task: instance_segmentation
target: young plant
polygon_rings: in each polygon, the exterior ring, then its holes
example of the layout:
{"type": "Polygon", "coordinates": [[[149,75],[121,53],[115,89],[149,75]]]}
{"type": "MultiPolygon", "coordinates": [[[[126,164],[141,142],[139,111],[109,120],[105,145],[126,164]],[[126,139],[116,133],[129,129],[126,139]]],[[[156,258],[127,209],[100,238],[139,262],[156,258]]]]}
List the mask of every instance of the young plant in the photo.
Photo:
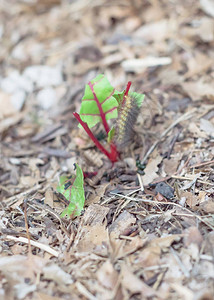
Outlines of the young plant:
{"type": "Polygon", "coordinates": [[[117,148],[123,146],[130,140],[133,133],[133,127],[138,115],[139,109],[142,104],[144,96],[143,94],[129,92],[131,84],[129,81],[126,88],[122,93],[115,90],[104,75],[100,74],[86,85],[84,94],[81,105],[80,114],[75,112],[73,114],[80,124],[79,126],[83,128],[100,151],[104,153],[108,157],[110,161],[115,162],[118,160],[119,153],[117,148]],[[94,127],[98,122],[102,122],[105,130],[110,150],[107,150],[97,139],[92,132],[90,128],[94,127]],[[110,130],[108,120],[115,119],[117,120],[110,130]]]}
{"type": "Polygon", "coordinates": [[[85,199],[84,187],[83,186],[84,181],[83,177],[83,173],[80,167],[76,164],[75,163],[76,172],[76,176],[71,176],[69,177],[65,176],[61,176],[59,182],[57,189],[58,192],[64,195],[64,196],[69,202],[69,204],[61,214],[61,217],[68,216],[68,217],[72,217],[79,216],[84,207],[85,199]]]}

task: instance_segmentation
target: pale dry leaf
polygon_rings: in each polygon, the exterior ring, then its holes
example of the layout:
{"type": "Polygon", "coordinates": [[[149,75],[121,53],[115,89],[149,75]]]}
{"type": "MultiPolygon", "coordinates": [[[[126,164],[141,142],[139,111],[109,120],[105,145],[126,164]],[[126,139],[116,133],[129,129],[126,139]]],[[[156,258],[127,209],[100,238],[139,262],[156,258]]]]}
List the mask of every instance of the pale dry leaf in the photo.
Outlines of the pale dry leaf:
{"type": "Polygon", "coordinates": [[[174,241],[179,241],[181,239],[181,235],[177,234],[173,234],[175,235],[170,235],[163,237],[157,238],[151,241],[150,244],[150,245],[154,247],[157,246],[155,247],[160,247],[160,249],[169,248],[174,241]]]}
{"type": "Polygon", "coordinates": [[[46,265],[47,261],[39,256],[33,255],[29,257],[25,256],[17,255],[12,255],[14,256],[2,257],[0,259],[0,268],[3,274],[5,274],[8,279],[12,278],[11,279],[18,283],[22,283],[24,279],[23,274],[25,274],[25,277],[28,277],[34,280],[37,274],[41,273],[44,266],[46,265]]]}
{"type": "Polygon", "coordinates": [[[201,7],[205,13],[206,13],[214,18],[214,1],[212,0],[200,0],[200,3],[201,7]]]}
{"type": "Polygon", "coordinates": [[[137,236],[131,239],[131,241],[126,240],[120,240],[114,237],[110,236],[110,239],[111,247],[113,251],[113,255],[114,259],[120,259],[129,255],[130,254],[134,253],[139,249],[143,247],[146,242],[146,240],[144,240],[141,238],[137,236]]]}
{"type": "Polygon", "coordinates": [[[200,129],[207,133],[209,135],[213,137],[214,137],[214,124],[213,124],[208,120],[201,118],[200,121],[200,129]]]}
{"type": "Polygon", "coordinates": [[[196,32],[200,37],[202,41],[207,42],[212,42],[214,39],[214,20],[213,20],[209,18],[205,17],[200,19],[200,25],[196,32]]]}
{"type": "Polygon", "coordinates": [[[110,183],[106,183],[108,184],[103,184],[97,188],[96,188],[95,192],[90,195],[87,200],[87,203],[88,205],[98,203],[101,199],[103,196],[105,192],[107,187],[108,187],[110,183]]]}
{"type": "Polygon", "coordinates": [[[50,295],[42,293],[43,292],[38,292],[33,295],[33,300],[61,300],[61,297],[50,296],[50,295]]]}
{"type": "Polygon", "coordinates": [[[84,215],[83,220],[83,224],[86,225],[93,225],[91,226],[98,225],[102,225],[109,211],[109,208],[107,207],[96,204],[93,204],[89,206],[84,215]]]}
{"type": "Polygon", "coordinates": [[[168,175],[168,176],[176,173],[179,163],[180,159],[180,155],[175,155],[172,157],[169,158],[171,159],[165,159],[163,160],[162,171],[163,172],[167,175],[168,175]]]}
{"type": "Polygon", "coordinates": [[[48,188],[45,193],[45,196],[44,203],[48,205],[52,208],[53,208],[54,196],[54,194],[51,188],[48,188]]]}
{"type": "Polygon", "coordinates": [[[190,122],[188,128],[191,133],[192,133],[193,137],[198,138],[207,138],[207,134],[203,131],[201,131],[195,122],[190,122]]]}
{"type": "Polygon", "coordinates": [[[186,201],[184,202],[188,204],[187,205],[191,208],[194,208],[199,202],[199,200],[197,196],[192,193],[188,191],[184,191],[180,190],[180,194],[181,198],[184,197],[185,197],[186,201]]]}
{"type": "Polygon", "coordinates": [[[14,285],[14,288],[16,296],[19,299],[26,299],[25,297],[30,293],[35,292],[37,288],[36,284],[30,285],[29,285],[26,283],[21,283],[14,285]]]}
{"type": "Polygon", "coordinates": [[[109,229],[110,236],[116,238],[120,236],[118,235],[124,234],[130,227],[132,225],[136,223],[136,219],[133,215],[126,211],[123,211],[110,226],[109,229]]]}
{"type": "Polygon", "coordinates": [[[162,247],[157,247],[155,244],[154,246],[149,244],[148,246],[141,251],[139,255],[138,260],[136,263],[140,263],[141,265],[146,267],[158,264],[159,260],[160,260],[161,248],[162,247]]]}
{"type": "Polygon", "coordinates": [[[169,37],[170,35],[170,31],[172,30],[172,26],[170,26],[170,24],[169,20],[163,19],[162,20],[155,22],[150,23],[142,26],[136,30],[133,36],[136,38],[146,40],[147,42],[151,41],[154,42],[158,42],[163,40],[169,37]]]}
{"type": "Polygon", "coordinates": [[[118,274],[114,268],[112,264],[108,259],[99,269],[96,274],[99,281],[105,288],[113,290],[117,284],[118,278],[118,274]]]}
{"type": "Polygon", "coordinates": [[[213,65],[213,59],[206,55],[200,52],[196,52],[194,56],[190,57],[187,62],[188,70],[188,71],[184,76],[185,78],[189,78],[202,72],[204,72],[210,67],[213,65]]]}
{"type": "Polygon", "coordinates": [[[96,248],[97,251],[101,251],[103,243],[108,243],[109,239],[109,236],[108,231],[106,227],[105,220],[107,214],[109,210],[109,208],[97,204],[93,204],[88,207],[88,208],[85,213],[76,236],[75,243],[75,247],[77,247],[78,251],[81,252],[85,252],[94,250],[96,248]]]}
{"type": "Polygon", "coordinates": [[[121,281],[122,287],[134,294],[137,293],[142,293],[140,294],[144,297],[151,297],[156,295],[156,292],[151,288],[147,285],[135,275],[133,274],[131,270],[127,265],[123,264],[122,263],[121,270],[121,274],[120,272],[121,277],[121,281]]]}
{"type": "Polygon", "coordinates": [[[202,208],[205,212],[213,214],[214,212],[214,201],[211,199],[208,200],[201,203],[200,204],[200,208],[202,208]]]}
{"type": "Polygon", "coordinates": [[[140,238],[142,237],[136,236],[134,237],[133,237],[131,241],[127,241],[127,242],[124,247],[123,252],[123,256],[129,255],[129,254],[133,253],[139,249],[143,247],[147,240],[145,239],[140,238]]]}
{"type": "Polygon", "coordinates": [[[19,121],[23,119],[23,118],[26,113],[26,111],[24,112],[16,113],[14,116],[5,118],[1,121],[0,122],[0,133],[3,132],[12,126],[13,126],[19,122],[19,121]]]}
{"type": "Polygon", "coordinates": [[[145,175],[142,176],[143,184],[146,185],[151,184],[154,179],[158,177],[157,173],[159,168],[158,167],[158,166],[161,162],[163,158],[159,155],[158,155],[154,158],[150,158],[148,162],[144,171],[145,175]]]}
{"type": "Polygon", "coordinates": [[[29,66],[24,70],[23,75],[25,78],[29,79],[33,82],[34,82],[37,87],[40,88],[51,86],[55,86],[59,85],[63,83],[62,71],[61,71],[60,67],[51,67],[44,65],[38,65],[32,66],[34,65],[30,66],[29,66]]]}
{"type": "Polygon", "coordinates": [[[55,106],[56,106],[57,102],[57,96],[55,91],[56,90],[51,87],[47,87],[39,91],[36,98],[37,98],[37,101],[41,108],[45,110],[49,110],[55,106]]]}
{"type": "Polygon", "coordinates": [[[178,283],[171,283],[170,285],[172,289],[173,289],[181,296],[183,300],[193,300],[194,298],[194,293],[188,288],[178,283]]]}
{"type": "Polygon", "coordinates": [[[11,102],[11,98],[10,95],[9,95],[5,93],[0,91],[0,120],[1,120],[12,115],[16,112],[16,109],[14,107],[11,102]]]}
{"type": "Polygon", "coordinates": [[[199,203],[201,203],[207,200],[208,199],[207,192],[203,191],[199,191],[198,197],[199,201],[199,203]]]}
{"type": "Polygon", "coordinates": [[[48,266],[45,266],[43,269],[43,275],[46,279],[55,281],[57,284],[64,285],[72,284],[73,282],[71,275],[67,273],[63,270],[56,264],[52,264],[48,266]]]}
{"type": "Polygon", "coordinates": [[[108,243],[109,240],[108,231],[106,228],[105,223],[104,225],[100,225],[96,224],[98,225],[93,225],[87,226],[87,225],[82,228],[82,232],[80,240],[77,245],[77,248],[79,252],[89,252],[96,249],[96,252],[98,252],[102,250],[102,246],[104,243],[108,243]]]}
{"type": "Polygon", "coordinates": [[[209,278],[209,277],[213,279],[214,279],[214,273],[213,262],[207,261],[205,261],[205,260],[201,262],[200,267],[200,272],[202,277],[203,275],[203,278],[209,278]]]}
{"type": "Polygon", "coordinates": [[[173,253],[168,253],[168,254],[163,256],[161,260],[162,263],[167,264],[170,266],[167,271],[165,275],[165,281],[170,282],[178,282],[184,278],[184,276],[180,267],[180,265],[172,254],[173,253]]]}
{"type": "Polygon", "coordinates": [[[203,238],[200,232],[196,226],[192,226],[190,227],[183,232],[185,232],[184,241],[185,245],[187,246],[191,244],[192,243],[194,243],[198,245],[198,246],[202,246],[201,245],[203,241],[203,238]]]}
{"type": "Polygon", "coordinates": [[[20,179],[20,185],[26,188],[32,187],[37,183],[37,179],[31,176],[21,176],[20,179]]]}
{"type": "Polygon", "coordinates": [[[198,25],[196,28],[194,27],[185,26],[181,31],[182,35],[189,38],[190,39],[194,39],[197,37],[198,37],[204,42],[212,42],[214,38],[214,32],[213,28],[214,22],[213,20],[207,17],[203,17],[205,18],[200,18],[198,21],[198,25]]]}
{"type": "Polygon", "coordinates": [[[214,100],[214,86],[213,82],[207,83],[200,81],[192,82],[194,81],[190,82],[185,82],[181,84],[182,87],[186,93],[190,96],[193,101],[200,100],[205,97],[211,100],[214,100]]]}
{"type": "Polygon", "coordinates": [[[136,59],[132,59],[124,60],[121,64],[121,65],[127,73],[128,72],[133,72],[140,73],[146,70],[148,67],[163,66],[171,64],[172,60],[170,57],[156,57],[148,56],[148,57],[136,59]]]}

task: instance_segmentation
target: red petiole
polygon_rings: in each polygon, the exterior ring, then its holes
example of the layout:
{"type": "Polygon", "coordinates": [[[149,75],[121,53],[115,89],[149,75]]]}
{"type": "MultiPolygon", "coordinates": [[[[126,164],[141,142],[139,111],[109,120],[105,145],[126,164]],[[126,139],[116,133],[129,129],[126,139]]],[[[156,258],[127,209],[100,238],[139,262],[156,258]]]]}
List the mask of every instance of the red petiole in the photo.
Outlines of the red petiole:
{"type": "Polygon", "coordinates": [[[122,105],[125,103],[126,97],[127,96],[131,86],[131,82],[130,80],[127,84],[127,85],[123,98],[122,105]]]}
{"type": "MultiPolygon", "coordinates": [[[[111,141],[110,148],[110,152],[106,150],[103,146],[97,139],[92,132],[86,123],[81,119],[79,114],[75,112],[76,113],[73,113],[74,116],[82,126],[88,135],[94,143],[99,150],[105,155],[109,158],[110,161],[115,162],[118,160],[118,153],[116,145],[112,142],[111,141]]],[[[89,83],[89,87],[90,87],[94,97],[95,102],[96,101],[104,127],[107,134],[108,134],[109,130],[110,130],[101,105],[95,93],[93,84],[90,81],[89,83]]],[[[124,94],[122,103],[124,103],[129,91],[131,86],[131,82],[129,81],[128,83],[124,94]]]]}
{"type": "Polygon", "coordinates": [[[108,134],[109,130],[109,127],[105,117],[105,113],[104,113],[101,105],[94,90],[94,83],[93,85],[90,81],[88,84],[92,92],[98,108],[100,112],[100,116],[102,120],[106,133],[108,134]]]}
{"type": "Polygon", "coordinates": [[[91,131],[87,124],[88,123],[83,122],[80,117],[78,113],[74,112],[76,113],[73,113],[74,116],[82,126],[88,135],[100,151],[108,157],[112,162],[116,162],[117,160],[118,155],[117,153],[116,146],[113,144],[111,144],[111,152],[108,152],[103,146],[96,138],[91,131]]]}

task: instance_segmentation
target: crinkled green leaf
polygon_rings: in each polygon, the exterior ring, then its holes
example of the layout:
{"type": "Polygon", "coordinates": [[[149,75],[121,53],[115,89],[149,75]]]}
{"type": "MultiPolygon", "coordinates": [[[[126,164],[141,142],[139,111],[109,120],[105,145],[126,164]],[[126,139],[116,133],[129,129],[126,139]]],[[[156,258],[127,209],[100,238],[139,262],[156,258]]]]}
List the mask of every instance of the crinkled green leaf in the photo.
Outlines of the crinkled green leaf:
{"type": "Polygon", "coordinates": [[[115,90],[107,79],[103,74],[99,74],[96,78],[92,80],[86,85],[85,90],[84,97],[83,95],[80,111],[80,115],[82,120],[87,123],[90,128],[102,121],[100,114],[101,114],[101,110],[105,115],[105,119],[108,120],[113,118],[117,118],[118,114],[117,109],[118,103],[114,96],[115,90]],[[99,110],[99,104],[102,105],[99,110]],[[92,87],[89,85],[92,84],[92,87]],[[94,90],[95,96],[93,93],[94,90]]]}
{"type": "Polygon", "coordinates": [[[63,194],[68,201],[70,202],[67,208],[61,213],[61,217],[67,216],[72,217],[79,216],[84,207],[85,199],[84,186],[83,188],[84,180],[83,173],[80,167],[76,164],[75,163],[76,169],[76,176],[74,177],[61,176],[60,179],[59,186],[58,184],[57,190],[58,192],[63,194]]]}

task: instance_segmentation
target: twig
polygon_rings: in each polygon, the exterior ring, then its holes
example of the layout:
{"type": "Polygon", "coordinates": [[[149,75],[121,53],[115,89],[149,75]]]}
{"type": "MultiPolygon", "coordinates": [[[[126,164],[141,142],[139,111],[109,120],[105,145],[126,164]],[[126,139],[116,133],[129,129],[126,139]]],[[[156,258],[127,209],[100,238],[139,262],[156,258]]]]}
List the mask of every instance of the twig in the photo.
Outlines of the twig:
{"type": "Polygon", "coordinates": [[[167,159],[169,159],[171,155],[176,142],[182,130],[179,130],[175,136],[173,138],[171,142],[171,144],[169,148],[169,150],[167,154],[167,159]]]}
{"type": "MultiPolygon", "coordinates": [[[[193,181],[193,179],[188,177],[180,176],[172,175],[171,178],[183,180],[193,181]]],[[[197,178],[197,182],[209,185],[212,185],[213,187],[213,183],[208,182],[201,180],[197,178]]]]}
{"type": "Polygon", "coordinates": [[[141,188],[142,193],[144,191],[144,187],[142,179],[139,173],[137,173],[138,180],[141,188]]]}
{"type": "Polygon", "coordinates": [[[195,111],[195,109],[194,109],[189,112],[186,113],[179,118],[168,127],[161,135],[159,139],[159,140],[156,141],[147,152],[143,159],[142,158],[141,164],[144,164],[146,160],[147,160],[150,155],[161,141],[175,126],[181,122],[190,118],[195,111]]]}
{"type": "Polygon", "coordinates": [[[202,167],[208,165],[213,165],[214,164],[214,160],[210,160],[212,161],[203,162],[198,164],[192,165],[188,168],[195,168],[202,167]]]}
{"type": "Polygon", "coordinates": [[[180,268],[184,275],[188,278],[190,277],[190,274],[188,270],[187,270],[182,262],[175,251],[171,246],[170,248],[171,252],[173,255],[176,261],[180,267],[180,268]]]}
{"type": "Polygon", "coordinates": [[[29,251],[29,257],[32,253],[30,239],[29,227],[28,226],[27,211],[27,199],[25,199],[24,202],[24,212],[25,224],[27,237],[28,241],[29,251]]]}
{"type": "MultiPolygon", "coordinates": [[[[40,190],[41,186],[42,185],[38,184],[33,187],[25,191],[18,194],[12,196],[4,200],[6,203],[7,201],[7,205],[11,205],[12,203],[14,204],[15,202],[13,203],[14,200],[18,197],[19,198],[26,195],[38,190],[39,188],[40,190]],[[11,204],[10,202],[11,200],[11,204]]],[[[17,199],[16,202],[18,201],[17,199]]]]}
{"type": "Polygon", "coordinates": [[[97,298],[88,291],[85,286],[81,284],[81,283],[77,281],[76,284],[76,286],[79,292],[88,299],[91,300],[97,300],[97,298]]]}
{"type": "MultiPolygon", "coordinates": [[[[31,245],[43,250],[47,252],[56,257],[60,256],[59,255],[59,252],[53,249],[47,245],[45,245],[39,242],[37,242],[30,240],[30,243],[31,245]]],[[[29,243],[28,239],[23,237],[18,237],[18,238],[13,236],[7,235],[6,238],[7,239],[15,241],[15,242],[19,242],[27,244],[29,243]]]]}
{"type": "Polygon", "coordinates": [[[214,230],[214,226],[208,222],[204,220],[203,219],[202,217],[195,214],[188,209],[184,207],[179,204],[173,202],[169,202],[155,201],[147,199],[138,199],[123,195],[115,193],[113,194],[116,195],[122,198],[124,198],[137,202],[142,202],[149,203],[153,205],[161,204],[164,205],[171,205],[179,207],[181,209],[186,211],[194,217],[198,218],[199,220],[205,224],[210,228],[213,230],[214,230]]]}

